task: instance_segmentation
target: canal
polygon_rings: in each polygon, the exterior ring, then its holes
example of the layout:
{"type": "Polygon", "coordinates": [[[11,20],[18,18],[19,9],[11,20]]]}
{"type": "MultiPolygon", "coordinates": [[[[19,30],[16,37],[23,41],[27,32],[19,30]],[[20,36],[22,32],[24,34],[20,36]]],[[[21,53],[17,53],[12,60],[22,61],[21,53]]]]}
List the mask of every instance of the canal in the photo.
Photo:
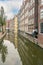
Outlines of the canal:
{"type": "Polygon", "coordinates": [[[43,49],[37,45],[33,43],[27,39],[25,38],[21,35],[16,33],[10,32],[11,33],[7,33],[5,38],[0,42],[0,65],[43,65],[43,49]]]}

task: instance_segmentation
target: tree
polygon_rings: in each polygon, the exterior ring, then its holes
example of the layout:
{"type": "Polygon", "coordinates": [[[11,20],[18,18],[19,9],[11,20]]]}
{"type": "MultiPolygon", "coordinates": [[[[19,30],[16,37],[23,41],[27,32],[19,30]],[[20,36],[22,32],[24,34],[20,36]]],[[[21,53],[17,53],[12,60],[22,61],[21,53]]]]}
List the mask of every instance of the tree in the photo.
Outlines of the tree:
{"type": "Polygon", "coordinates": [[[5,8],[1,7],[1,11],[0,18],[0,24],[2,27],[2,34],[4,31],[3,30],[3,26],[6,24],[5,19],[4,13],[4,9],[5,8]]]}
{"type": "Polygon", "coordinates": [[[7,46],[3,45],[4,41],[3,43],[3,39],[0,43],[0,51],[2,62],[4,63],[6,59],[7,53],[8,55],[7,46]]]}

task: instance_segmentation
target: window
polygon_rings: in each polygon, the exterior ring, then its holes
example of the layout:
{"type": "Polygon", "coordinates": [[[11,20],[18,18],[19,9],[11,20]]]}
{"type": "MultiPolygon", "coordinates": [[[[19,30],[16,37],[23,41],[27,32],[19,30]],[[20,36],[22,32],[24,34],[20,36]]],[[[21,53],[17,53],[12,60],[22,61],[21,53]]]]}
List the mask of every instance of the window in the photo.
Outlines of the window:
{"type": "Polygon", "coordinates": [[[25,9],[27,9],[29,4],[27,1],[27,5],[26,3],[25,9]]]}
{"type": "Polygon", "coordinates": [[[25,14],[25,17],[28,16],[28,9],[25,14]]]}
{"type": "Polygon", "coordinates": [[[32,10],[30,10],[30,17],[32,14],[32,10]]]}
{"type": "Polygon", "coordinates": [[[41,4],[43,5],[43,0],[41,0],[41,4]]]}
{"type": "Polygon", "coordinates": [[[31,23],[34,24],[34,20],[33,18],[31,23]]]}
{"type": "Polygon", "coordinates": [[[40,29],[42,30],[40,30],[42,34],[43,32],[43,23],[40,24],[40,29]]]}
{"type": "Polygon", "coordinates": [[[34,1],[30,0],[30,5],[34,4],[33,3],[33,2],[34,1]]]}
{"type": "Polygon", "coordinates": [[[30,0],[30,6],[32,6],[32,4],[36,1],[34,0],[30,0]]]}
{"type": "Polygon", "coordinates": [[[40,12],[40,19],[42,19],[43,17],[43,9],[41,9],[40,12]]]}
{"type": "Polygon", "coordinates": [[[34,13],[34,7],[33,9],[33,15],[34,13]]]}
{"type": "Polygon", "coordinates": [[[36,0],[32,0],[33,4],[35,1],[36,0]]]}

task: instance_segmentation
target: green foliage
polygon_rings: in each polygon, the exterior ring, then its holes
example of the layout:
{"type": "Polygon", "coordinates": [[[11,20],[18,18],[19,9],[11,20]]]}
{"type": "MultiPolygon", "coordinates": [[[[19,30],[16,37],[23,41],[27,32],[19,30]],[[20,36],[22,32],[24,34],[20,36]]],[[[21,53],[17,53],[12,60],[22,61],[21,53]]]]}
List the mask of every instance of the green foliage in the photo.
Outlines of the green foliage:
{"type": "Polygon", "coordinates": [[[0,15],[0,24],[1,26],[6,25],[5,18],[2,18],[0,15]]]}
{"type": "Polygon", "coordinates": [[[1,7],[0,19],[0,25],[2,28],[2,33],[4,33],[3,28],[4,25],[6,25],[5,19],[7,18],[4,16],[4,9],[5,8],[1,7]]]}
{"type": "Polygon", "coordinates": [[[0,25],[2,26],[6,24],[5,21],[4,10],[3,6],[2,8],[1,6],[1,10],[0,19],[0,25]]]}
{"type": "Polygon", "coordinates": [[[0,51],[2,62],[4,63],[6,59],[7,54],[8,54],[7,50],[7,46],[3,45],[3,41],[1,42],[0,43],[0,51]]]}
{"type": "Polygon", "coordinates": [[[0,15],[0,25],[2,25],[2,19],[0,15]]]}

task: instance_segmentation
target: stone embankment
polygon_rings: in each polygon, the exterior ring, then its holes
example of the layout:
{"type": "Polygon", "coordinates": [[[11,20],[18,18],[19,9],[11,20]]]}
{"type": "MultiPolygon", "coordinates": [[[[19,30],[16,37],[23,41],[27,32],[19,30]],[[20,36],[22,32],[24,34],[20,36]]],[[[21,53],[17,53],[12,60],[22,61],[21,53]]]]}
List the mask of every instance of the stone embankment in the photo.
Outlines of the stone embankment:
{"type": "Polygon", "coordinates": [[[6,33],[6,31],[4,34],[0,33],[0,41],[5,37],[6,33]]]}

